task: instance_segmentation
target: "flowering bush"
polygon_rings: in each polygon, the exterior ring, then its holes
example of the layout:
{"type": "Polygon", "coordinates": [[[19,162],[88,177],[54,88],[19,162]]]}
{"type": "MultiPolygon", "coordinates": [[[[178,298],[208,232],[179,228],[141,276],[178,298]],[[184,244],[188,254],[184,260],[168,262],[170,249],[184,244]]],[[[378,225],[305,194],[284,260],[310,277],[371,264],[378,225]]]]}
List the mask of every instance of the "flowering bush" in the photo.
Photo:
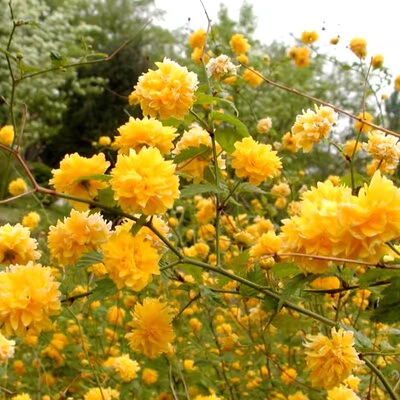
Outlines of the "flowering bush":
{"type": "MultiPolygon", "coordinates": [[[[127,117],[126,123],[116,128],[115,138],[103,136],[91,157],[66,153],[46,186],[39,185],[21,151],[23,121],[14,121],[0,130],[0,151],[7,159],[0,203],[18,206],[22,198],[41,206],[21,217],[21,222],[0,222],[0,366],[8,399],[176,399],[215,400],[247,398],[275,400],[360,399],[397,399],[399,351],[399,322],[400,194],[397,177],[399,157],[398,133],[376,123],[381,105],[356,114],[267,77],[282,66],[311,74],[319,37],[317,31],[305,31],[300,35],[301,47],[291,47],[278,61],[259,54],[251,38],[234,31],[228,41],[211,30],[199,29],[188,38],[191,53],[183,63],[165,58],[134,82],[127,104],[140,106],[142,118],[127,117]],[[282,108],[266,110],[262,103],[267,87],[312,100],[313,106],[298,109],[284,126],[282,108]],[[55,219],[43,195],[65,200],[59,216],[55,219]],[[324,169],[329,160],[336,160],[338,169],[324,169]],[[318,180],[318,170],[331,171],[318,180]],[[340,128],[348,118],[346,135],[340,128]],[[313,154],[323,154],[315,164],[313,154]]],[[[360,61],[347,69],[365,72],[366,40],[355,38],[349,46],[360,61]]],[[[375,61],[374,74],[384,74],[383,57],[375,61]]],[[[12,76],[15,61],[5,52],[12,76]]],[[[7,101],[12,112],[14,99],[7,101]]]]}

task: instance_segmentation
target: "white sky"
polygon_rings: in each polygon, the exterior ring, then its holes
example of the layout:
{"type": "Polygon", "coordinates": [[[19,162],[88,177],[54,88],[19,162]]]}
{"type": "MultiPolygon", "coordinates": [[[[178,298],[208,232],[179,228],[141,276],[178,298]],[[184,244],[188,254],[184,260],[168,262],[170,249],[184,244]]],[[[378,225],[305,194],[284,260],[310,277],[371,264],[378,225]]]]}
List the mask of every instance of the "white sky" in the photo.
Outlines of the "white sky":
{"type": "MultiPolygon", "coordinates": [[[[334,1],[318,0],[246,0],[252,4],[258,28],[254,37],[267,44],[275,40],[282,41],[290,46],[295,44],[292,34],[299,38],[303,30],[316,30],[320,37],[318,42],[319,48],[343,61],[357,61],[356,57],[347,47],[352,37],[362,37],[366,39],[368,52],[367,60],[375,54],[379,53],[383,55],[385,59],[384,65],[388,68],[394,77],[400,74],[400,27],[397,1],[389,0],[372,1],[368,0],[338,0],[334,1]],[[329,39],[340,34],[340,43],[336,46],[329,45],[329,39]]],[[[157,7],[166,11],[164,19],[157,22],[168,28],[173,29],[184,27],[194,30],[201,28],[207,29],[207,21],[200,0],[156,0],[157,7]]],[[[210,19],[216,21],[220,3],[224,3],[228,7],[230,17],[237,21],[238,11],[244,1],[240,0],[203,0],[210,19]]]]}

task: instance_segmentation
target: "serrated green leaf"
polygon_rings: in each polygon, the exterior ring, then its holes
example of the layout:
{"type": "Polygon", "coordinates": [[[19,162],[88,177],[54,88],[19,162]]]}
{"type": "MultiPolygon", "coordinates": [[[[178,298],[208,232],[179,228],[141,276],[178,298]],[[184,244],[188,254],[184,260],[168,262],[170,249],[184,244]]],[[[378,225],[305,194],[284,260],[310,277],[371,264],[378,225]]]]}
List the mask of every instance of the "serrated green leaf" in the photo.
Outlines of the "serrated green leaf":
{"type": "Polygon", "coordinates": [[[371,285],[380,282],[388,281],[391,277],[400,277],[400,270],[392,269],[376,268],[372,268],[363,274],[359,279],[359,284],[361,288],[367,288],[371,285]]]}
{"type": "Polygon", "coordinates": [[[296,274],[299,272],[299,268],[297,267],[295,263],[285,262],[281,262],[279,263],[274,265],[271,269],[271,270],[275,276],[275,277],[280,278],[288,277],[292,275],[296,274]]]}
{"type": "Polygon", "coordinates": [[[81,269],[89,267],[95,264],[100,263],[103,261],[103,254],[99,252],[87,252],[89,253],[84,253],[82,257],[78,260],[76,264],[77,268],[81,269]]]}
{"type": "Polygon", "coordinates": [[[195,184],[189,185],[180,190],[181,194],[180,195],[181,198],[192,197],[199,194],[208,193],[224,193],[224,190],[215,185],[214,185],[210,183],[204,183],[200,184],[195,184]]]}
{"type": "Polygon", "coordinates": [[[371,319],[376,322],[381,322],[391,324],[400,321],[400,277],[396,277],[391,279],[391,284],[384,289],[381,294],[381,299],[378,306],[374,311],[372,315],[371,319]]]}
{"type": "Polygon", "coordinates": [[[215,305],[225,307],[225,305],[221,299],[221,298],[220,294],[213,291],[208,287],[204,285],[199,285],[200,293],[201,297],[206,300],[206,301],[215,305]]]}
{"type": "Polygon", "coordinates": [[[225,114],[217,111],[214,111],[210,113],[210,118],[214,121],[218,121],[225,122],[235,127],[237,131],[239,136],[242,138],[250,136],[248,131],[246,125],[242,123],[239,119],[229,114],[225,114]]]}
{"type": "MultiPolygon", "coordinates": [[[[224,151],[228,153],[232,153],[235,149],[234,144],[239,141],[240,141],[244,138],[249,136],[247,128],[243,125],[246,130],[240,130],[236,128],[229,126],[220,126],[216,129],[215,134],[215,138],[218,143],[224,151]]],[[[235,119],[235,117],[230,117],[235,119]]]]}
{"type": "Polygon", "coordinates": [[[282,308],[283,304],[288,300],[297,292],[301,291],[305,284],[315,279],[315,277],[311,275],[298,274],[286,282],[283,290],[281,294],[281,297],[278,304],[278,312],[282,308]]]}
{"type": "Polygon", "coordinates": [[[253,185],[248,182],[243,182],[241,183],[240,183],[235,191],[235,193],[249,193],[262,194],[266,194],[266,192],[257,186],[253,185]]]}
{"type": "Polygon", "coordinates": [[[98,198],[98,202],[104,205],[109,207],[113,207],[117,205],[117,202],[114,197],[114,191],[109,187],[106,188],[101,190],[99,190],[97,198],[98,198]]]}
{"type": "Polygon", "coordinates": [[[195,104],[199,105],[210,104],[215,103],[216,98],[213,96],[209,94],[203,93],[196,93],[196,99],[195,104]]]}
{"type": "MultiPolygon", "coordinates": [[[[355,173],[353,174],[354,182],[354,186],[357,187],[362,187],[366,181],[365,177],[362,175],[355,173]]],[[[352,187],[352,178],[351,174],[347,174],[340,178],[340,183],[348,187],[352,187]]]]}
{"type": "Polygon", "coordinates": [[[347,330],[352,330],[354,333],[354,337],[356,346],[359,348],[368,349],[372,349],[374,346],[370,339],[360,331],[355,331],[352,329],[348,327],[347,326],[347,330]]]}
{"type": "MultiPolygon", "coordinates": [[[[265,273],[260,267],[256,266],[247,272],[246,277],[247,280],[258,285],[258,286],[262,286],[265,285],[265,273]]],[[[241,283],[240,288],[240,294],[245,298],[255,297],[259,295],[261,293],[256,289],[241,283]]]]}
{"type": "Polygon", "coordinates": [[[227,265],[228,268],[241,271],[247,268],[248,261],[249,257],[249,250],[246,250],[241,252],[236,256],[231,259],[227,265]]]}
{"type": "Polygon", "coordinates": [[[174,157],[174,163],[176,164],[180,164],[186,161],[200,157],[207,159],[211,154],[212,151],[211,148],[205,145],[202,144],[198,147],[190,147],[182,151],[174,157]]]}
{"type": "Polygon", "coordinates": [[[89,298],[90,303],[95,301],[104,299],[117,293],[117,288],[113,281],[109,278],[105,278],[100,280],[96,281],[95,286],[93,289],[92,294],[89,298]]]}
{"type": "Polygon", "coordinates": [[[102,174],[94,174],[92,175],[88,175],[80,177],[75,179],[75,181],[86,181],[90,180],[103,181],[108,181],[112,178],[111,177],[110,175],[102,174]]]}
{"type": "Polygon", "coordinates": [[[191,275],[198,284],[203,284],[203,279],[202,274],[203,270],[200,268],[189,264],[181,264],[180,266],[187,274],[191,275]]]}

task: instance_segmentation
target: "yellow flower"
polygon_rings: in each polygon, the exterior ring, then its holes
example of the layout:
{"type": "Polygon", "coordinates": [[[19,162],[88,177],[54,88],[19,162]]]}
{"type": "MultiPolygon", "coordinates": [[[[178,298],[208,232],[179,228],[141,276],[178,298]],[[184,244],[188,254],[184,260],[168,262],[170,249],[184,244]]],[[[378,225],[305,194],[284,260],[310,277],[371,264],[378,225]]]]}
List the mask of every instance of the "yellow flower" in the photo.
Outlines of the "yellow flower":
{"type": "Polygon", "coordinates": [[[11,146],[12,142],[13,144],[14,136],[14,129],[12,125],[4,125],[0,130],[0,144],[6,145],[7,146],[11,146]]]}
{"type": "Polygon", "coordinates": [[[18,178],[13,180],[9,183],[8,188],[9,193],[13,196],[17,196],[27,191],[27,189],[28,189],[25,181],[21,178],[18,178]]]}
{"type": "Polygon", "coordinates": [[[273,186],[271,189],[271,193],[273,196],[282,197],[286,197],[290,195],[291,191],[290,186],[285,182],[281,182],[281,183],[273,185],[273,186]]]}
{"type": "Polygon", "coordinates": [[[194,48],[191,54],[191,58],[197,65],[201,66],[203,63],[204,60],[204,64],[207,64],[210,58],[210,52],[203,52],[203,48],[197,47],[195,48],[194,48]]]}
{"type": "Polygon", "coordinates": [[[267,179],[279,175],[282,165],[276,151],[272,151],[272,147],[267,144],[260,144],[250,137],[246,137],[241,141],[234,144],[236,150],[232,153],[232,166],[235,170],[236,175],[240,178],[248,178],[250,183],[257,186],[267,179]]]}
{"type": "Polygon", "coordinates": [[[400,75],[399,75],[395,78],[394,83],[394,87],[395,91],[400,91],[400,75]]]}
{"type": "Polygon", "coordinates": [[[128,122],[118,128],[119,136],[115,136],[115,146],[120,154],[129,154],[129,150],[132,149],[139,153],[142,147],[155,147],[159,149],[162,154],[169,154],[173,146],[173,141],[177,135],[175,127],[163,126],[161,122],[153,118],[144,117],[143,119],[137,119],[130,117],[128,122]]]}
{"type": "MultiPolygon", "coordinates": [[[[335,187],[330,180],[317,184],[317,188],[312,188],[308,191],[303,193],[303,197],[300,203],[300,214],[292,216],[291,218],[282,220],[283,225],[281,229],[282,247],[281,252],[299,253],[311,255],[336,256],[342,255],[344,244],[338,239],[345,238],[346,227],[341,225],[337,216],[338,212],[339,204],[345,203],[351,201],[351,189],[341,186],[335,187]]],[[[329,263],[325,260],[313,259],[309,259],[305,257],[293,257],[298,266],[305,272],[320,273],[324,272],[328,269],[329,263]]]]}
{"type": "Polygon", "coordinates": [[[112,141],[110,137],[108,136],[100,136],[98,140],[98,144],[101,146],[102,146],[106,147],[110,145],[112,141]]]}
{"type": "Polygon", "coordinates": [[[197,48],[203,48],[205,44],[206,38],[206,32],[204,31],[205,30],[201,28],[196,31],[192,33],[189,37],[189,44],[192,49],[197,48]]]}
{"type": "Polygon", "coordinates": [[[125,335],[131,348],[142,353],[151,359],[158,357],[162,353],[168,352],[170,344],[175,336],[171,324],[173,318],[172,309],[167,303],[163,303],[159,299],[145,298],[143,304],[137,303],[132,314],[133,318],[132,322],[127,325],[134,330],[125,335]]]}
{"type": "Polygon", "coordinates": [[[381,68],[384,62],[384,56],[381,54],[377,54],[372,57],[371,66],[375,69],[381,68]]]}
{"type": "MultiPolygon", "coordinates": [[[[237,61],[242,64],[247,65],[249,63],[249,59],[247,55],[245,54],[241,54],[237,56],[237,61]]],[[[229,79],[228,77],[227,79],[229,79]]]]}
{"type": "Polygon", "coordinates": [[[365,39],[357,37],[356,37],[351,40],[349,45],[351,50],[358,58],[362,59],[366,58],[367,54],[367,43],[365,39]]]}
{"type": "Polygon", "coordinates": [[[8,340],[0,331],[0,362],[3,362],[13,357],[14,356],[15,346],[15,341],[13,340],[8,340]]]}
{"type": "Polygon", "coordinates": [[[212,198],[205,198],[201,196],[196,196],[194,200],[195,200],[196,208],[197,209],[196,218],[199,224],[207,224],[211,219],[215,218],[216,213],[215,202],[212,198]]]}
{"type": "Polygon", "coordinates": [[[282,370],[281,377],[282,382],[286,384],[289,384],[293,382],[297,376],[297,371],[293,368],[284,367],[282,370]]]}
{"type": "Polygon", "coordinates": [[[197,75],[169,59],[165,58],[162,62],[156,62],[158,69],[154,71],[150,69],[148,72],[139,77],[138,84],[134,87],[134,91],[139,101],[144,115],[164,119],[172,117],[178,119],[183,119],[193,104],[195,100],[194,92],[196,91],[198,83],[197,75]]]}
{"type": "Polygon", "coordinates": [[[319,277],[315,279],[311,282],[310,286],[315,289],[320,289],[324,290],[328,289],[336,289],[341,287],[341,283],[339,279],[335,276],[322,276],[324,277],[319,277]]]}
{"type": "Polygon", "coordinates": [[[194,366],[194,360],[190,359],[186,359],[184,360],[183,361],[183,366],[186,371],[194,371],[198,370],[198,367],[196,366],[194,366]]]}
{"type": "Polygon", "coordinates": [[[247,83],[250,86],[254,88],[258,86],[263,82],[263,78],[258,71],[250,67],[251,68],[246,68],[246,69],[243,74],[243,78],[247,83]]]}
{"type": "Polygon", "coordinates": [[[250,256],[254,258],[261,264],[263,260],[275,255],[279,251],[281,247],[281,238],[276,235],[274,231],[270,231],[263,234],[252,247],[250,250],[250,256]]]}
{"type": "Polygon", "coordinates": [[[338,35],[337,37],[333,38],[330,39],[330,43],[334,45],[338,44],[340,38],[339,37],[338,35]]]}
{"type": "Polygon", "coordinates": [[[62,222],[59,219],[56,225],[49,228],[48,241],[48,246],[52,257],[55,261],[64,266],[73,265],[84,253],[94,251],[99,251],[102,244],[106,242],[110,236],[111,222],[107,223],[103,218],[100,213],[89,214],[89,211],[81,212],[75,210],[71,210],[70,216],[62,222]]]}
{"type": "Polygon", "coordinates": [[[103,263],[111,278],[119,289],[126,287],[132,290],[139,291],[143,289],[152,279],[153,274],[159,274],[159,270],[158,263],[161,257],[158,253],[157,249],[153,246],[152,241],[147,239],[142,230],[134,236],[130,232],[132,222],[118,226],[107,242],[102,247],[104,256],[103,263]]]}
{"type": "MultiPolygon", "coordinates": [[[[187,132],[185,130],[172,153],[176,155],[180,154],[183,151],[192,147],[197,148],[201,147],[202,145],[208,147],[210,151],[200,152],[198,155],[178,164],[177,169],[184,174],[189,175],[188,179],[192,178],[196,184],[199,182],[203,176],[204,169],[209,165],[212,158],[212,141],[209,133],[198,125],[192,124],[187,132]]],[[[225,164],[221,154],[223,149],[216,143],[216,148],[218,156],[218,164],[221,169],[225,169],[225,164]]]]}
{"type": "Polygon", "coordinates": [[[315,31],[303,31],[301,35],[301,41],[306,44],[310,44],[315,42],[317,41],[319,37],[318,33],[314,30],[315,31]]]}
{"type": "Polygon", "coordinates": [[[158,372],[153,369],[149,368],[145,368],[142,373],[142,378],[143,382],[147,385],[150,385],[158,381],[158,372]]]}
{"type": "Polygon", "coordinates": [[[128,354],[121,355],[123,356],[113,358],[112,363],[112,368],[116,370],[119,374],[121,378],[124,382],[129,382],[137,377],[137,373],[140,369],[138,362],[131,359],[128,354]]]}
{"type": "Polygon", "coordinates": [[[343,152],[346,156],[351,157],[352,157],[353,153],[355,154],[356,153],[362,149],[362,144],[359,142],[361,141],[351,140],[347,140],[343,146],[343,152]]]}
{"type": "Polygon", "coordinates": [[[111,173],[112,178],[110,184],[114,192],[114,196],[124,211],[129,212],[140,212],[147,215],[162,214],[172,207],[175,199],[179,198],[179,179],[175,172],[176,165],[171,161],[165,161],[158,148],[142,148],[137,154],[134,150],[130,150],[129,155],[118,155],[116,164],[111,173]]]}
{"type": "MultiPolygon", "coordinates": [[[[83,198],[88,200],[92,200],[97,196],[98,191],[107,187],[107,183],[102,181],[88,178],[93,175],[105,173],[110,164],[105,158],[103,153],[94,156],[90,158],[82,157],[77,153],[66,155],[60,164],[60,168],[52,170],[53,177],[49,183],[54,186],[56,191],[62,193],[83,198]]],[[[74,207],[83,212],[89,208],[88,204],[75,201],[71,201],[74,207]]]]}
{"type": "Polygon", "coordinates": [[[297,151],[298,149],[296,136],[291,134],[291,132],[288,132],[284,134],[282,138],[282,142],[283,148],[287,150],[292,153],[298,152],[297,151]]]}
{"type": "Polygon", "coordinates": [[[308,396],[304,395],[302,392],[298,391],[292,395],[290,395],[288,396],[288,400],[309,400],[308,396]]]}
{"type": "Polygon", "coordinates": [[[309,152],[313,148],[313,144],[318,143],[324,138],[327,137],[331,130],[337,119],[337,115],[331,107],[323,106],[319,107],[315,104],[315,112],[309,109],[301,115],[297,115],[295,124],[292,126],[291,131],[296,138],[297,146],[303,149],[304,152],[309,152]]]}
{"type": "Polygon", "coordinates": [[[248,39],[246,38],[241,34],[234,34],[231,38],[229,43],[233,52],[237,55],[240,55],[246,53],[250,47],[250,44],[248,43],[248,39]]]}
{"type": "Polygon", "coordinates": [[[14,396],[9,400],[31,400],[31,397],[26,393],[22,393],[22,394],[14,396]]]}
{"type": "Polygon", "coordinates": [[[50,316],[58,314],[61,308],[60,297],[61,294],[58,289],[59,283],[55,282],[51,273],[51,268],[47,267],[43,267],[39,264],[29,262],[25,265],[13,265],[9,267],[4,271],[0,272],[0,321],[3,333],[7,336],[15,334],[19,336],[25,335],[28,329],[35,333],[44,330],[48,330],[51,326],[50,316]]]}
{"type": "Polygon", "coordinates": [[[316,386],[330,389],[338,385],[350,375],[353,368],[364,363],[358,357],[357,353],[354,346],[353,332],[340,329],[337,332],[335,328],[332,328],[331,333],[332,339],[321,334],[310,336],[309,341],[304,346],[308,349],[305,351],[306,355],[307,370],[310,371],[310,379],[312,386],[316,386]]]}
{"type": "Polygon", "coordinates": [[[300,68],[307,67],[310,63],[310,50],[309,48],[304,46],[305,47],[294,47],[290,48],[288,52],[288,56],[292,59],[296,67],[300,68]]]}
{"type": "Polygon", "coordinates": [[[121,326],[124,322],[124,318],[126,313],[124,309],[120,307],[115,306],[111,306],[108,310],[106,315],[107,321],[110,324],[114,326],[121,326]]]}
{"type": "Polygon", "coordinates": [[[37,249],[38,243],[36,239],[30,237],[30,232],[29,228],[24,227],[20,224],[13,225],[7,224],[0,227],[0,264],[6,265],[15,264],[25,264],[30,261],[33,261],[41,257],[41,253],[35,249],[37,249]]]}
{"type": "Polygon", "coordinates": [[[375,159],[385,161],[385,165],[387,169],[395,170],[398,166],[400,154],[400,145],[397,138],[390,135],[386,135],[382,132],[378,130],[374,130],[369,133],[368,138],[368,142],[363,144],[363,148],[375,159]]]}
{"type": "Polygon", "coordinates": [[[237,67],[232,63],[230,58],[226,55],[222,54],[215,58],[211,58],[208,62],[206,66],[207,73],[209,77],[213,77],[214,79],[219,80],[223,77],[226,77],[230,75],[236,75],[237,71],[237,67]]]}
{"type": "Polygon", "coordinates": [[[84,400],[111,400],[115,399],[118,400],[119,398],[119,393],[117,390],[109,388],[103,388],[101,389],[97,387],[91,389],[84,394],[84,400]]]}
{"type": "Polygon", "coordinates": [[[359,396],[352,390],[341,385],[330,390],[328,390],[327,396],[327,400],[361,400],[359,396]]]}
{"type": "Polygon", "coordinates": [[[267,117],[268,118],[263,118],[258,121],[257,124],[256,128],[258,133],[265,134],[269,132],[272,127],[272,122],[271,118],[267,117]]]}
{"type": "Polygon", "coordinates": [[[34,212],[30,212],[23,217],[22,222],[22,226],[29,228],[32,232],[39,224],[41,219],[40,215],[36,212],[32,211],[34,212]]]}
{"type": "MultiPolygon", "coordinates": [[[[371,131],[372,127],[366,124],[362,121],[358,121],[358,120],[353,124],[354,128],[357,132],[361,132],[363,133],[371,131]]],[[[368,122],[372,122],[373,120],[373,118],[371,114],[367,112],[360,112],[357,117],[368,122]]]]}

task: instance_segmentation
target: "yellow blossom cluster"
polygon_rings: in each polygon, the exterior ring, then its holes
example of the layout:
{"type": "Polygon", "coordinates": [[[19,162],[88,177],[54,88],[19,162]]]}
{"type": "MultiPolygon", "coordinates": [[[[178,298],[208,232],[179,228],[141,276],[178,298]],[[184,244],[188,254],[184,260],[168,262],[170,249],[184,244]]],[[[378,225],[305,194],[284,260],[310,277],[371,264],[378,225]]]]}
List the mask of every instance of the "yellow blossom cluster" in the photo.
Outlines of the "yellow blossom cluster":
{"type": "Polygon", "coordinates": [[[312,385],[329,389],[333,388],[349,377],[353,368],[364,363],[358,357],[357,353],[354,347],[354,336],[352,331],[344,331],[342,328],[336,331],[335,327],[331,329],[331,339],[321,334],[308,337],[309,341],[304,345],[306,348],[306,358],[307,368],[310,372],[310,380],[312,385]]]}
{"type": "Polygon", "coordinates": [[[165,126],[159,121],[154,118],[149,118],[137,119],[130,117],[128,122],[118,128],[119,135],[115,137],[114,144],[120,154],[129,154],[129,150],[132,149],[139,153],[142,147],[155,147],[159,149],[161,154],[169,154],[173,147],[173,140],[177,137],[176,128],[168,126],[165,126]]]}
{"type": "Polygon", "coordinates": [[[134,350],[142,353],[151,359],[158,357],[162,353],[168,352],[171,343],[175,337],[171,324],[173,317],[173,310],[168,304],[154,298],[145,298],[142,304],[138,303],[136,304],[132,313],[133,320],[127,325],[133,330],[125,335],[129,343],[130,347],[134,350]]]}
{"type": "Polygon", "coordinates": [[[304,46],[302,47],[293,47],[289,49],[288,54],[289,58],[294,62],[295,66],[301,68],[309,66],[310,62],[310,50],[308,47],[304,46]]]}
{"type": "Polygon", "coordinates": [[[104,265],[110,277],[119,289],[126,287],[135,291],[141,291],[152,279],[152,275],[159,274],[159,270],[158,263],[161,257],[153,243],[146,234],[146,231],[141,230],[134,236],[130,231],[133,224],[131,220],[117,227],[106,243],[102,245],[102,249],[104,257],[103,260],[104,265]]]}
{"type": "MultiPolygon", "coordinates": [[[[60,169],[52,169],[53,178],[48,182],[54,186],[56,191],[62,193],[73,196],[80,197],[87,200],[92,200],[97,196],[98,191],[107,187],[107,183],[103,181],[95,179],[91,179],[92,176],[98,174],[100,175],[105,173],[110,164],[105,158],[103,153],[97,154],[90,158],[83,157],[76,153],[71,154],[67,154],[60,163],[60,169]]],[[[89,208],[88,204],[77,201],[71,201],[74,207],[80,211],[85,211],[89,208]]]]}
{"type": "Polygon", "coordinates": [[[318,33],[314,30],[312,31],[303,31],[301,35],[301,41],[305,44],[309,44],[313,43],[317,41],[319,37],[318,33]]]}
{"type": "Polygon", "coordinates": [[[7,146],[11,146],[12,142],[13,144],[14,136],[14,129],[12,125],[6,125],[0,128],[0,144],[6,145],[7,146]]]}
{"type": "Polygon", "coordinates": [[[193,104],[195,100],[194,92],[196,91],[198,83],[198,79],[196,74],[188,71],[188,69],[169,59],[165,58],[162,62],[156,62],[157,70],[153,70],[149,69],[149,71],[140,76],[137,84],[134,88],[133,93],[141,107],[145,116],[157,117],[162,120],[172,117],[178,119],[183,119],[193,104]]]}
{"type": "Polygon", "coordinates": [[[50,317],[59,313],[61,307],[60,298],[60,293],[58,289],[59,283],[55,282],[50,268],[29,261],[26,265],[11,265],[4,271],[0,272],[0,323],[2,327],[2,332],[7,336],[15,335],[20,336],[24,336],[28,329],[37,332],[50,329],[51,325],[50,317]]]}
{"type": "Polygon", "coordinates": [[[307,111],[303,111],[303,115],[298,115],[294,124],[291,129],[292,134],[296,137],[296,141],[297,147],[303,149],[304,152],[308,152],[312,150],[314,144],[319,143],[323,138],[327,137],[331,130],[337,119],[337,115],[331,107],[315,105],[315,111],[308,109],[307,111]]]}
{"type": "Polygon", "coordinates": [[[110,185],[114,192],[114,197],[118,202],[123,210],[127,212],[141,212],[146,215],[161,214],[172,207],[175,199],[179,198],[179,179],[175,172],[175,165],[169,160],[165,160],[157,147],[143,147],[138,153],[131,149],[129,155],[119,154],[117,160],[115,167],[111,170],[111,176],[110,185]]]}
{"type": "Polygon", "coordinates": [[[14,196],[17,196],[27,191],[27,185],[25,181],[21,178],[16,178],[9,183],[8,188],[9,193],[14,196]]]}
{"type": "Polygon", "coordinates": [[[326,271],[330,263],[325,259],[310,259],[305,256],[318,255],[328,257],[335,257],[374,262],[378,261],[385,247],[386,242],[398,237],[400,233],[400,190],[394,186],[393,182],[383,176],[377,171],[372,178],[370,184],[363,187],[359,192],[357,196],[352,194],[350,188],[342,186],[335,186],[328,180],[302,194],[300,214],[284,220],[281,231],[282,245],[281,252],[297,253],[304,254],[304,256],[293,256],[301,269],[305,272],[321,273],[326,271]]]}
{"type": "Polygon", "coordinates": [[[106,242],[110,234],[111,224],[106,222],[103,218],[100,213],[89,214],[89,211],[80,212],[75,210],[71,210],[70,216],[62,221],[58,220],[56,226],[50,226],[48,237],[48,246],[53,260],[63,266],[69,266],[74,264],[84,253],[99,250],[101,245],[106,242]]]}
{"type": "Polygon", "coordinates": [[[29,228],[24,227],[20,224],[13,225],[7,224],[0,227],[0,264],[6,265],[15,264],[25,264],[40,258],[41,254],[37,249],[38,244],[37,240],[31,237],[29,228]]]}
{"type": "Polygon", "coordinates": [[[235,151],[231,154],[232,162],[232,166],[235,170],[236,175],[240,178],[248,178],[250,183],[257,186],[267,179],[274,177],[279,175],[282,165],[276,151],[273,151],[271,146],[267,144],[260,144],[250,137],[246,137],[241,141],[235,143],[235,151]]]}
{"type": "Polygon", "coordinates": [[[367,42],[364,38],[356,37],[351,40],[349,45],[350,49],[357,57],[361,59],[365,59],[367,55],[367,42]]]}

